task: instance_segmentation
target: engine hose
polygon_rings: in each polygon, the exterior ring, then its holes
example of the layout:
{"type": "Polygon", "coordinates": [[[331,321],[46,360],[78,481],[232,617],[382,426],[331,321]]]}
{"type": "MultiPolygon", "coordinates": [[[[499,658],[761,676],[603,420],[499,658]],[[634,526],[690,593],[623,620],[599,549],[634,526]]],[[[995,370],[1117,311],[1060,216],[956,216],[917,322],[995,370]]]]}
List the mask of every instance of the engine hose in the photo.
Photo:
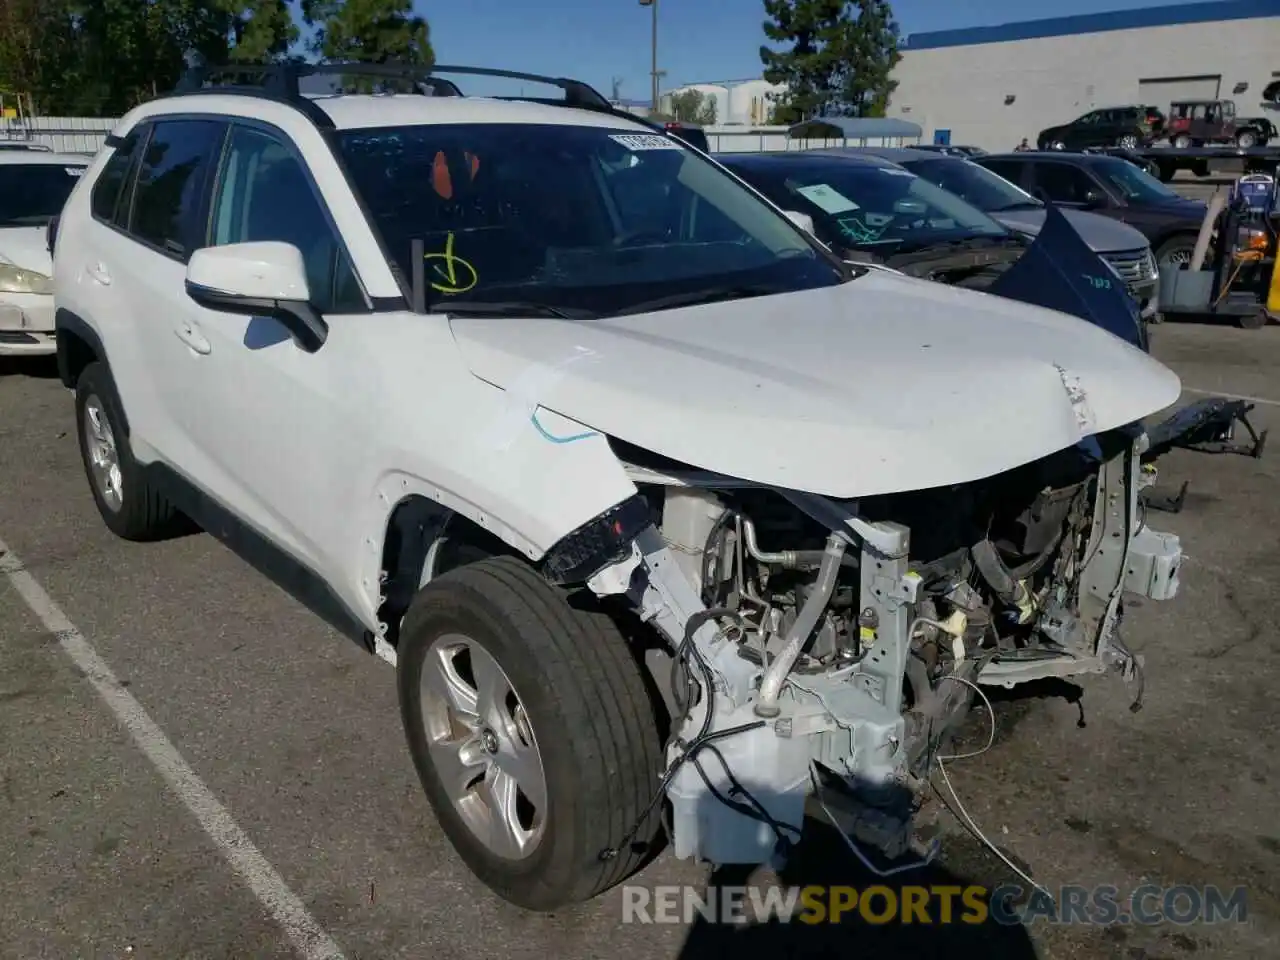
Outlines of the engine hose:
{"type": "Polygon", "coordinates": [[[971,547],[971,553],[978,572],[987,584],[1004,603],[1019,610],[1019,622],[1027,622],[1031,614],[1032,598],[1024,583],[1009,570],[1000,557],[993,543],[988,539],[984,539],[971,547]]]}
{"type": "Polygon", "coordinates": [[[1016,603],[1017,583],[999,555],[993,543],[985,538],[972,546],[970,551],[976,567],[983,579],[999,598],[1009,604],[1016,603]]]}

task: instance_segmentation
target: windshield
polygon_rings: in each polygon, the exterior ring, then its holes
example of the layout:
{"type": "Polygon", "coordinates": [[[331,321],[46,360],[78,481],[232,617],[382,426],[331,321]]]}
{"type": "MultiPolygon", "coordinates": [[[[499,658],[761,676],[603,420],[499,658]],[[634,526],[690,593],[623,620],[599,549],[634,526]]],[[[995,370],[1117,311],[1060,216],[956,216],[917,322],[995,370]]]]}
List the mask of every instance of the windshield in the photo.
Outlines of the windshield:
{"type": "Polygon", "coordinates": [[[1180,199],[1179,195],[1141,168],[1126,160],[1115,158],[1106,158],[1095,161],[1092,169],[1107,183],[1121,193],[1126,200],[1135,200],[1141,203],[1157,203],[1172,199],[1180,199]]]}
{"type": "Polygon", "coordinates": [[[901,168],[841,159],[823,160],[780,158],[767,166],[749,162],[733,168],[781,207],[811,215],[820,238],[832,245],[847,249],[904,252],[939,243],[985,237],[1005,239],[1009,234],[1006,228],[960,198],[901,168]]]}
{"type": "Polygon", "coordinates": [[[413,242],[422,241],[428,306],[438,310],[499,303],[518,312],[520,305],[604,315],[624,312],[653,301],[673,305],[713,291],[785,292],[838,284],[851,277],[846,268],[788,220],[711,163],[670,137],[636,130],[553,124],[481,123],[349,130],[338,139],[353,183],[381,233],[391,257],[409,279],[415,275],[413,242]]]}
{"type": "Polygon", "coordinates": [[[995,213],[1019,209],[1030,209],[1042,206],[1040,201],[990,170],[967,159],[932,159],[904,161],[903,166],[929,182],[959,197],[978,209],[988,213],[995,213]]]}
{"type": "Polygon", "coordinates": [[[44,225],[60,214],[67,199],[85,169],[85,165],[72,165],[41,163],[26,164],[0,164],[0,225],[12,226],[23,225],[44,225]]]}

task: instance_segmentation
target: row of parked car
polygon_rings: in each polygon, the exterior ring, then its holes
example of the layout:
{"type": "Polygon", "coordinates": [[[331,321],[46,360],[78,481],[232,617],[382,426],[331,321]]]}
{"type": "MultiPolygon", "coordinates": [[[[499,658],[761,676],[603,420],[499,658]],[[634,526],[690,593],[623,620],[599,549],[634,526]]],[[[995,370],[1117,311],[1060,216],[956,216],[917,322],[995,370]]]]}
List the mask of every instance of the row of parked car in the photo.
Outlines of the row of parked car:
{"type": "Polygon", "coordinates": [[[1037,236],[1044,225],[1049,201],[1060,208],[1085,242],[1120,277],[1137,300],[1145,320],[1158,316],[1159,267],[1188,261],[1206,211],[1204,203],[1183,198],[1136,165],[1114,156],[1052,152],[1021,152],[968,156],[911,148],[855,147],[769,153],[726,153],[716,158],[783,208],[805,213],[820,240],[850,259],[872,259],[909,273],[964,286],[985,288],[1026,250],[1026,241],[1037,236]],[[990,255],[976,259],[970,254],[981,247],[990,255]]]}

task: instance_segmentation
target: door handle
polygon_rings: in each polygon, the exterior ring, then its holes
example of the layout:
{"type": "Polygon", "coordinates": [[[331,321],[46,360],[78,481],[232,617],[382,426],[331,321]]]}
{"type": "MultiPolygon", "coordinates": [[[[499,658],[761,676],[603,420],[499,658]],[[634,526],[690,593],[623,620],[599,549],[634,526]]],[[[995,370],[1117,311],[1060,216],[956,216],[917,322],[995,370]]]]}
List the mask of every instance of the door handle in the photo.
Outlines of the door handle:
{"type": "Polygon", "coordinates": [[[205,355],[211,353],[211,344],[190,321],[180,321],[174,332],[176,336],[192,350],[198,354],[205,355]]]}
{"type": "Polygon", "coordinates": [[[88,265],[86,268],[86,274],[95,282],[104,286],[109,286],[111,282],[110,274],[101,262],[88,265]]]}

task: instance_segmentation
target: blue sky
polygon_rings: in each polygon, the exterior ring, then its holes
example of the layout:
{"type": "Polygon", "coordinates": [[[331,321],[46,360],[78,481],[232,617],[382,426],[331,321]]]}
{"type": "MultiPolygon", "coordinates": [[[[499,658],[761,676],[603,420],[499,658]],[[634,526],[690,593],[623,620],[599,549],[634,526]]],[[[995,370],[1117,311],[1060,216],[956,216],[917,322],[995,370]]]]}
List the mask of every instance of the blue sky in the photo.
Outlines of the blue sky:
{"type": "MultiPolygon", "coordinates": [[[[608,95],[614,77],[620,77],[623,98],[649,100],[651,12],[634,0],[415,0],[416,10],[429,21],[438,62],[503,68],[582,79],[608,95]]],[[[758,49],[764,39],[761,27],[764,17],[762,0],[659,0],[659,68],[667,71],[663,89],[691,82],[748,78],[761,75],[758,49]]],[[[903,34],[1189,2],[1185,0],[969,0],[961,4],[937,0],[894,0],[893,7],[903,34]]],[[[500,91],[482,91],[458,78],[460,86],[478,93],[500,91]]]]}

